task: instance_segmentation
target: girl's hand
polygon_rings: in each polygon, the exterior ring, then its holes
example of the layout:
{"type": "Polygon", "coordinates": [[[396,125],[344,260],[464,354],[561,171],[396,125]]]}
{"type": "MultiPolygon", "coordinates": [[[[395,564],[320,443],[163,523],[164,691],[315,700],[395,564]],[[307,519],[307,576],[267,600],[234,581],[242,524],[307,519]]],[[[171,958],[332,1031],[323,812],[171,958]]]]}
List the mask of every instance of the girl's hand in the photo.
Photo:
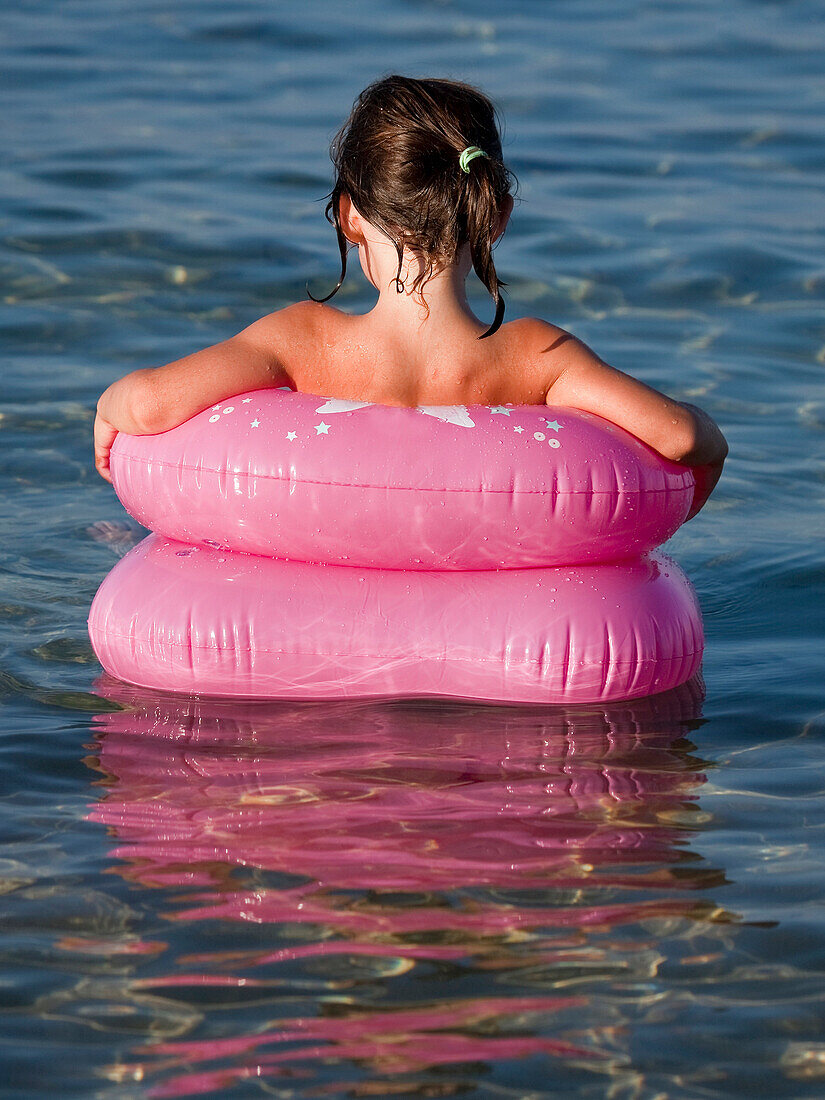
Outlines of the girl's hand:
{"type": "Polygon", "coordinates": [[[95,466],[100,476],[110,483],[112,479],[109,467],[109,456],[112,445],[117,434],[117,430],[98,413],[95,418],[94,429],[94,442],[95,466]]]}

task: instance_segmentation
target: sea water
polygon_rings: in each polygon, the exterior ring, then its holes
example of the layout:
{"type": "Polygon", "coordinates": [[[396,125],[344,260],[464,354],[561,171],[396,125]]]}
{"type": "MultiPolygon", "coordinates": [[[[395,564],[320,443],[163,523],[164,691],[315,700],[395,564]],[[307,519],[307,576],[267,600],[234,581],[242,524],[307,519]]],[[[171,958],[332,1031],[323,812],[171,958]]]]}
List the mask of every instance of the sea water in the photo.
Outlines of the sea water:
{"type": "MultiPolygon", "coordinates": [[[[808,0],[555,0],[362,0],[291,5],[256,0],[28,1],[0,12],[2,464],[0,914],[0,1095],[11,1098],[184,1096],[605,1098],[816,1097],[825,1093],[825,919],[823,896],[825,289],[825,35],[821,5],[808,0]],[[495,257],[508,287],[508,317],[538,314],[573,330],[613,364],[713,413],[732,445],[724,478],[708,507],[669,546],[696,584],[708,631],[704,679],[666,697],[609,707],[513,708],[411,701],[268,705],[161,697],[102,678],[86,637],[85,614],[99,581],[138,534],[92,466],[91,435],[95,398],[117,376],[221,340],[261,315],[334,284],[338,252],[322,210],[331,179],[326,146],[359,89],[386,71],[453,76],[483,84],[506,116],[505,152],[521,183],[515,218],[495,257]]],[[[353,274],[337,298],[341,309],[367,309],[370,288],[353,274]]]]}

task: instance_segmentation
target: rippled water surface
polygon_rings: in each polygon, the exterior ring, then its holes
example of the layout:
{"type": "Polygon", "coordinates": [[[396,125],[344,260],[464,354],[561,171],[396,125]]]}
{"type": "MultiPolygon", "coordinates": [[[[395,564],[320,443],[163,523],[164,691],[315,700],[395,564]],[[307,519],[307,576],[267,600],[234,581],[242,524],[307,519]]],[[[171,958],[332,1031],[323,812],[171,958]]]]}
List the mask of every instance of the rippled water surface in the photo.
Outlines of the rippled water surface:
{"type": "MultiPolygon", "coordinates": [[[[11,1097],[281,1096],[302,1097],[820,1097],[825,1091],[823,858],[825,299],[825,25],[814,0],[630,0],[364,2],[29,0],[0,12],[2,345],[2,800],[0,804],[0,1096],[11,1097]],[[483,84],[500,104],[522,201],[497,257],[513,316],[539,314],[573,329],[613,363],[713,412],[732,444],[726,475],[708,508],[670,543],[699,592],[708,632],[704,679],[667,696],[606,708],[505,708],[440,703],[221,704],[149,695],[102,678],[86,638],[85,615],[97,585],[133,536],[111,491],[93,472],[90,442],[94,400],[115,376],[222,339],[260,315],[329,285],[337,266],[334,238],[321,213],[330,181],[326,145],[358,89],[386,70],[458,76],[483,84]]],[[[370,302],[365,283],[352,279],[339,302],[356,310],[370,302]]]]}

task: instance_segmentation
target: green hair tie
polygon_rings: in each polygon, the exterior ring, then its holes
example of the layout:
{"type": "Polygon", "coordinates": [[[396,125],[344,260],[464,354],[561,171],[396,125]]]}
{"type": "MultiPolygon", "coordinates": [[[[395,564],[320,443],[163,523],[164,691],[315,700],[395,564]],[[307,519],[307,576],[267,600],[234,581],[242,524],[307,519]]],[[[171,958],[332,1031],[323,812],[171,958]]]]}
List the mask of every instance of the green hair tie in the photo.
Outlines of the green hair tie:
{"type": "Polygon", "coordinates": [[[469,146],[462,151],[459,157],[459,165],[461,169],[465,174],[469,174],[470,170],[469,166],[472,161],[479,157],[487,157],[487,155],[483,150],[476,146],[469,146]]]}

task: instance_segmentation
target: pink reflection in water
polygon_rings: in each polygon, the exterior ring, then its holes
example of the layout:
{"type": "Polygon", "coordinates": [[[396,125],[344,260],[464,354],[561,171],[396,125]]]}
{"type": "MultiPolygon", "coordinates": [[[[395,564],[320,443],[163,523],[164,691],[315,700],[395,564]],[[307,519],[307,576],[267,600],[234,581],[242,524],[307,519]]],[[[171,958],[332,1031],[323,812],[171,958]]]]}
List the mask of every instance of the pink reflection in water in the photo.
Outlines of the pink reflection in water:
{"type": "Polygon", "coordinates": [[[250,1078],[277,1076],[290,1063],[327,1059],[333,1054],[336,1059],[370,1063],[383,1075],[411,1074],[428,1067],[479,1061],[519,1058],[537,1054],[601,1061],[601,1055],[586,1046],[541,1036],[511,1037],[486,1035],[482,1032],[502,1016],[519,1017],[521,1025],[538,1022],[553,1012],[582,1002],[574,998],[487,998],[463,1004],[454,1003],[441,1010],[419,1010],[358,1014],[346,1019],[293,1019],[283,1022],[283,1029],[252,1037],[209,1044],[190,1043],[160,1044],[145,1051],[157,1056],[172,1055],[171,1066],[191,1060],[236,1058],[236,1064],[222,1069],[181,1074],[152,1090],[152,1096],[163,1097],[203,1094],[250,1078]],[[261,1052],[260,1047],[300,1042],[308,1045],[272,1053],[261,1052]]]}
{"type": "MultiPolygon", "coordinates": [[[[98,768],[106,778],[90,817],[112,830],[117,872],[148,887],[186,889],[166,915],[177,921],[216,919],[266,924],[276,930],[272,947],[193,954],[176,960],[175,972],[140,981],[141,988],[168,989],[268,982],[236,975],[253,967],[263,974],[314,959],[373,960],[385,985],[416,966],[448,963],[506,976],[571,962],[627,967],[626,946],[602,942],[615,929],[653,917],[687,915],[703,906],[688,894],[714,880],[684,857],[702,771],[681,740],[701,706],[701,688],[695,682],[667,695],[604,709],[515,708],[417,703],[263,704],[147,697],[120,684],[102,683],[100,693],[130,708],[99,716],[98,768]]],[[[328,1058],[366,1064],[373,1075],[408,1073],[454,1062],[507,1059],[533,1053],[598,1059],[603,1053],[592,1035],[582,1043],[580,1022],[567,1038],[547,1035],[559,1012],[569,1030],[588,997],[480,997],[448,1004],[430,988],[435,1004],[413,1009],[397,1005],[335,1007],[319,998],[318,1016],[295,1019],[223,1042],[208,1038],[151,1047],[162,1081],[156,1095],[205,1093],[245,1078],[278,1074],[286,1064],[317,1065],[328,1058]],[[261,1046],[298,1043],[285,1050],[261,1051],[261,1046]]]]}

